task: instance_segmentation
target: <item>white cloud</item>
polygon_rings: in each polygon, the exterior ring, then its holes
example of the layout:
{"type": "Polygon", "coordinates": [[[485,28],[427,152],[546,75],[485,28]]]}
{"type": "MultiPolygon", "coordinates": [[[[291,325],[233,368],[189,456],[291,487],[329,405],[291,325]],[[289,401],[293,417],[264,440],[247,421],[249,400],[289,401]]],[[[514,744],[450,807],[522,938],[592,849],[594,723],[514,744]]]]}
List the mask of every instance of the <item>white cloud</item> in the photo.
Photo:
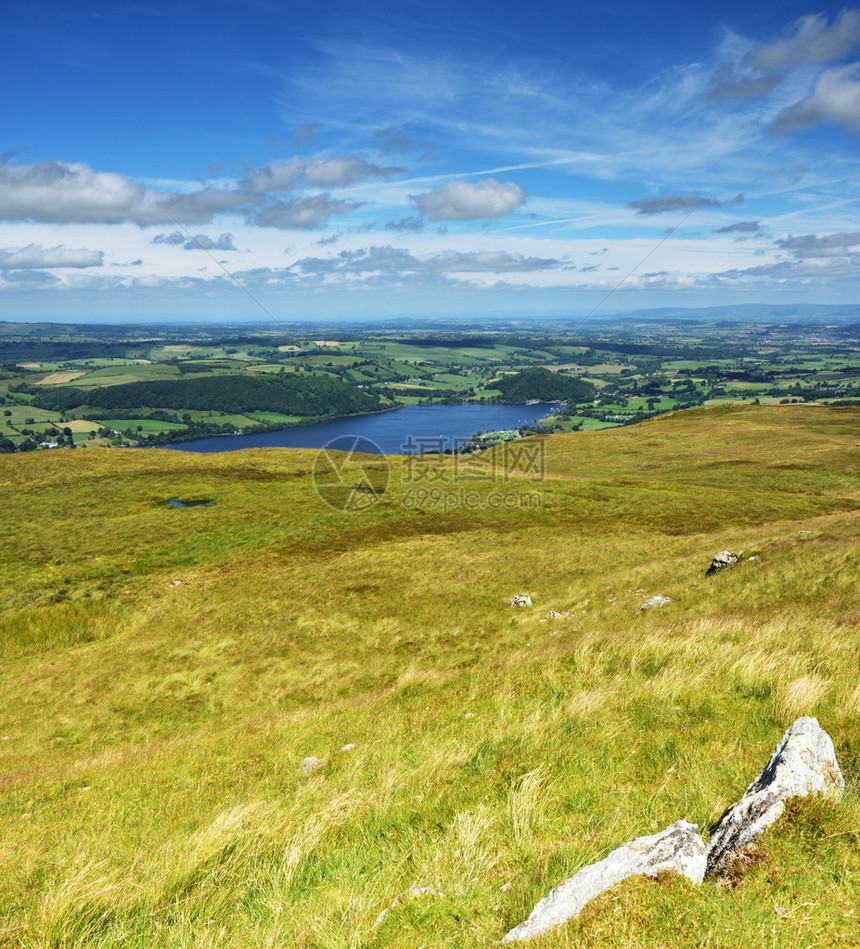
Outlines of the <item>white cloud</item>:
{"type": "Polygon", "coordinates": [[[432,273],[523,273],[552,269],[559,266],[560,260],[547,258],[529,257],[503,250],[466,252],[447,250],[417,257],[406,250],[389,246],[373,246],[365,249],[343,251],[335,257],[323,258],[304,258],[296,261],[294,265],[305,273],[357,273],[380,272],[395,274],[415,272],[432,273]]]}
{"type": "Polygon", "coordinates": [[[743,269],[731,270],[715,274],[710,278],[713,283],[718,284],[724,280],[731,281],[761,281],[799,287],[806,284],[823,285],[837,278],[846,278],[857,284],[860,271],[860,255],[852,257],[840,257],[836,258],[783,261],[743,269]]]}
{"type": "Polygon", "coordinates": [[[500,250],[484,252],[464,252],[444,251],[422,260],[423,269],[452,273],[456,272],[469,273],[481,272],[494,273],[532,272],[556,268],[561,262],[555,259],[534,257],[526,257],[521,254],[500,250]]]}
{"type": "Polygon", "coordinates": [[[36,221],[114,223],[135,218],[149,202],[152,193],[120,175],[111,173],[97,173],[83,163],[69,164],[61,162],[38,162],[30,164],[20,165],[3,164],[0,168],[0,218],[7,220],[30,219],[36,221]]]}
{"type": "Polygon", "coordinates": [[[776,242],[780,248],[789,251],[798,258],[818,258],[844,256],[860,253],[860,232],[844,232],[825,235],[821,237],[814,235],[791,236],[776,242]]]}
{"type": "Polygon", "coordinates": [[[362,203],[332,199],[327,192],[312,197],[274,202],[263,208],[253,216],[253,223],[263,227],[272,227],[282,229],[311,229],[324,225],[332,215],[345,214],[362,206],[362,203]]]}
{"type": "Polygon", "coordinates": [[[159,234],[152,238],[151,243],[156,244],[179,245],[184,244],[187,239],[181,231],[176,230],[169,234],[159,234]]]}
{"type": "Polygon", "coordinates": [[[842,125],[854,133],[860,134],[860,62],[822,71],[816,79],[812,93],[804,99],[780,113],[770,129],[771,134],[780,135],[805,129],[821,123],[834,123],[842,125]]]}
{"type": "MultiPolygon", "coordinates": [[[[171,222],[174,218],[184,224],[198,224],[210,221],[215,215],[236,210],[247,203],[251,197],[246,191],[223,188],[207,187],[194,192],[168,195],[158,200],[155,212],[156,217],[161,212],[171,222]]],[[[161,218],[151,223],[162,223],[161,218]]]]}
{"type": "Polygon", "coordinates": [[[789,25],[783,37],[762,45],[746,56],[745,62],[757,69],[767,72],[778,72],[797,65],[832,62],[842,58],[860,41],[860,9],[844,9],[829,27],[823,14],[806,15],[789,25]]]}
{"type": "Polygon", "coordinates": [[[743,195],[739,194],[729,201],[724,201],[692,195],[671,194],[659,197],[638,200],[628,203],[627,207],[635,211],[640,215],[649,215],[670,212],[676,212],[706,207],[723,207],[729,204],[742,203],[743,195]]]}
{"type": "Polygon", "coordinates": [[[419,211],[433,221],[448,220],[477,220],[498,218],[511,213],[523,204],[526,198],[526,192],[513,182],[502,182],[490,178],[476,182],[454,181],[426,193],[409,196],[419,211]]]}
{"type": "Polygon", "coordinates": [[[383,167],[369,163],[357,157],[342,157],[338,158],[314,159],[303,163],[301,170],[301,179],[312,185],[322,187],[343,187],[369,178],[380,177],[385,178],[405,172],[405,168],[394,166],[383,167]]]}
{"type": "Polygon", "coordinates": [[[844,58],[860,40],[860,9],[845,9],[828,25],[826,16],[819,14],[805,16],[788,25],[782,37],[751,49],[741,56],[738,49],[734,49],[734,57],[721,64],[712,75],[713,86],[707,95],[710,102],[737,99],[754,99],[764,97],[783,84],[783,92],[798,94],[797,83],[807,88],[810,67],[834,62],[844,58]]]}
{"type": "Polygon", "coordinates": [[[171,222],[171,214],[185,223],[200,223],[223,211],[233,209],[248,200],[245,193],[208,187],[188,194],[162,194],[146,188],[117,173],[97,172],[85,164],[54,161],[44,161],[27,164],[13,165],[7,162],[0,164],[0,220],[26,220],[55,223],[90,223],[113,224],[130,221],[141,226],[171,222]]]}
{"type": "Polygon", "coordinates": [[[103,265],[104,252],[81,249],[67,249],[60,246],[48,248],[32,244],[21,248],[0,249],[0,270],[23,270],[57,268],[78,268],[99,267],[103,265]]]}
{"type": "Polygon", "coordinates": [[[761,231],[762,227],[759,221],[743,221],[718,228],[713,232],[718,234],[743,233],[755,234],[761,231]]]}
{"type": "Polygon", "coordinates": [[[236,250],[231,233],[222,233],[218,239],[214,240],[204,234],[197,234],[187,240],[184,244],[184,250],[205,250],[234,251],[236,250]]]}
{"type": "Polygon", "coordinates": [[[295,157],[288,162],[274,161],[264,166],[250,170],[241,185],[256,194],[284,191],[303,186],[312,186],[328,188],[348,186],[357,182],[380,177],[385,178],[404,172],[404,168],[394,166],[382,167],[353,156],[302,160],[295,157]]]}

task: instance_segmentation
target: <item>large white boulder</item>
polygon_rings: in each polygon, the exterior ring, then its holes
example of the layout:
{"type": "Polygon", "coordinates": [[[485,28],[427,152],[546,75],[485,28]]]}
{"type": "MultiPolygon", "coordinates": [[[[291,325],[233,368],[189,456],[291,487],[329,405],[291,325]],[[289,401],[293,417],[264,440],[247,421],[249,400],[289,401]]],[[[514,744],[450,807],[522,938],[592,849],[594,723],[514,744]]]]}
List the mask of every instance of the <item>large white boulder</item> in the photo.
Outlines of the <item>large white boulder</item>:
{"type": "Polygon", "coordinates": [[[510,942],[531,939],[554,927],[563,924],[581,911],[587,903],[602,892],[633,875],[655,876],[661,871],[672,871],[682,874],[698,885],[703,879],[706,865],[705,847],[696,826],[682,819],[657,834],[638,838],[619,847],[603,860],[584,868],[572,877],[562,883],[537,904],[528,918],[508,932],[501,942],[510,942]]]}
{"type": "Polygon", "coordinates": [[[738,854],[751,845],[757,835],[781,815],[789,798],[822,793],[841,799],[845,784],[836,758],[833,742],[814,717],[801,717],[790,726],[775,749],[766,767],[749,786],[741,799],[724,813],[708,843],[707,852],[707,874],[711,875],[722,872],[738,854]]]}

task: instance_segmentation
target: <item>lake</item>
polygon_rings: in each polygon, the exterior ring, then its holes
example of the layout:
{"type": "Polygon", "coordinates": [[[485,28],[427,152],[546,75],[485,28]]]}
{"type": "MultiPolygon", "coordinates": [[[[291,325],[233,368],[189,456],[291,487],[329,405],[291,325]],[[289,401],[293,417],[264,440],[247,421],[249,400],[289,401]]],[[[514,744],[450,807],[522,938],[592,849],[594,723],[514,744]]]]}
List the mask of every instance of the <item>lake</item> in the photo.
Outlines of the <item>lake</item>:
{"type": "Polygon", "coordinates": [[[268,447],[321,448],[336,438],[347,437],[366,440],[373,445],[362,445],[361,450],[387,454],[418,453],[458,448],[477,433],[511,429],[544,418],[550,410],[549,405],[495,405],[461,404],[453,405],[410,406],[378,414],[357,416],[259,434],[213,437],[161,446],[176,450],[208,453],[268,447]]]}

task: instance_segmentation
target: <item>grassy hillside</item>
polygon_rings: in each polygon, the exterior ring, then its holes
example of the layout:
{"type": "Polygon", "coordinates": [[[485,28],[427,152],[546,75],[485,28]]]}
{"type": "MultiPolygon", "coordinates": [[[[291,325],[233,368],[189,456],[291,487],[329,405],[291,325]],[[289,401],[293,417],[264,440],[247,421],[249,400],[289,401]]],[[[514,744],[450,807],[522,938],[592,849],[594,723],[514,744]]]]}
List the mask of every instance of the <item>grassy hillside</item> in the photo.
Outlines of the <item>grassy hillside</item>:
{"type": "Polygon", "coordinates": [[[729,884],[634,880],[594,901],[579,920],[544,937],[539,946],[831,946],[860,939],[860,611],[857,598],[860,526],[860,409],[811,406],[747,407],[684,412],[630,428],[528,440],[529,466],[516,442],[470,458],[353,458],[344,479],[368,508],[343,512],[323,504],[313,485],[316,452],[272,449],[215,455],[89,449],[2,457],[4,595],[0,604],[0,866],[0,946],[481,947],[495,942],[556,884],[621,843],[687,816],[706,833],[763,766],[787,725],[801,714],[815,714],[834,739],[848,790],[838,809],[814,802],[794,812],[764,844],[766,856],[729,884]],[[723,548],[746,551],[739,566],[704,580],[712,555],[723,548]],[[376,926],[379,913],[411,886],[434,891],[404,899],[376,926]],[[663,609],[641,613],[640,603],[656,592],[673,598],[663,609]],[[535,606],[513,611],[507,601],[516,593],[530,593],[535,606]],[[317,771],[298,771],[307,756],[321,759],[317,771]],[[550,609],[574,615],[540,622],[550,609]],[[175,508],[170,498],[211,506],[175,508]]]}

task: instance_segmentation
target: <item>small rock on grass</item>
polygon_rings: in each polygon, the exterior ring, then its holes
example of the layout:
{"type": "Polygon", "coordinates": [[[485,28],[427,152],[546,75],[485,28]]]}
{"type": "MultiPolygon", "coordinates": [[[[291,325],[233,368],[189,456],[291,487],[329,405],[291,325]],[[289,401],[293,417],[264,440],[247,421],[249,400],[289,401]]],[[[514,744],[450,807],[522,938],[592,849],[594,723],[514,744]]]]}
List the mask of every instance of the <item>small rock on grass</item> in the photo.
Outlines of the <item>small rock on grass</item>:
{"type": "Polygon", "coordinates": [[[316,770],[321,766],[321,762],[319,758],[314,756],[310,756],[303,759],[300,763],[297,769],[299,773],[310,773],[316,770]]]}
{"type": "Polygon", "coordinates": [[[646,600],[641,606],[641,610],[645,611],[654,608],[659,608],[671,602],[671,598],[660,595],[654,595],[646,600]]]}
{"type": "Polygon", "coordinates": [[[833,742],[814,717],[802,717],[789,726],[764,769],[749,786],[741,799],[724,813],[708,844],[707,855],[707,874],[712,875],[724,872],[753,842],[756,837],[782,814],[787,799],[821,792],[840,801],[844,787],[844,781],[836,758],[833,742]]]}
{"type": "Polygon", "coordinates": [[[657,834],[638,838],[619,847],[603,860],[584,868],[572,877],[562,883],[536,905],[528,919],[509,931],[501,942],[505,943],[530,939],[566,922],[581,911],[588,902],[601,893],[631,876],[640,874],[655,877],[660,871],[673,871],[683,875],[698,885],[704,877],[706,861],[705,848],[696,826],[682,819],[657,834]]]}
{"type": "Polygon", "coordinates": [[[532,601],[529,595],[518,594],[512,597],[509,603],[509,607],[526,607],[532,605],[532,601]]]}

